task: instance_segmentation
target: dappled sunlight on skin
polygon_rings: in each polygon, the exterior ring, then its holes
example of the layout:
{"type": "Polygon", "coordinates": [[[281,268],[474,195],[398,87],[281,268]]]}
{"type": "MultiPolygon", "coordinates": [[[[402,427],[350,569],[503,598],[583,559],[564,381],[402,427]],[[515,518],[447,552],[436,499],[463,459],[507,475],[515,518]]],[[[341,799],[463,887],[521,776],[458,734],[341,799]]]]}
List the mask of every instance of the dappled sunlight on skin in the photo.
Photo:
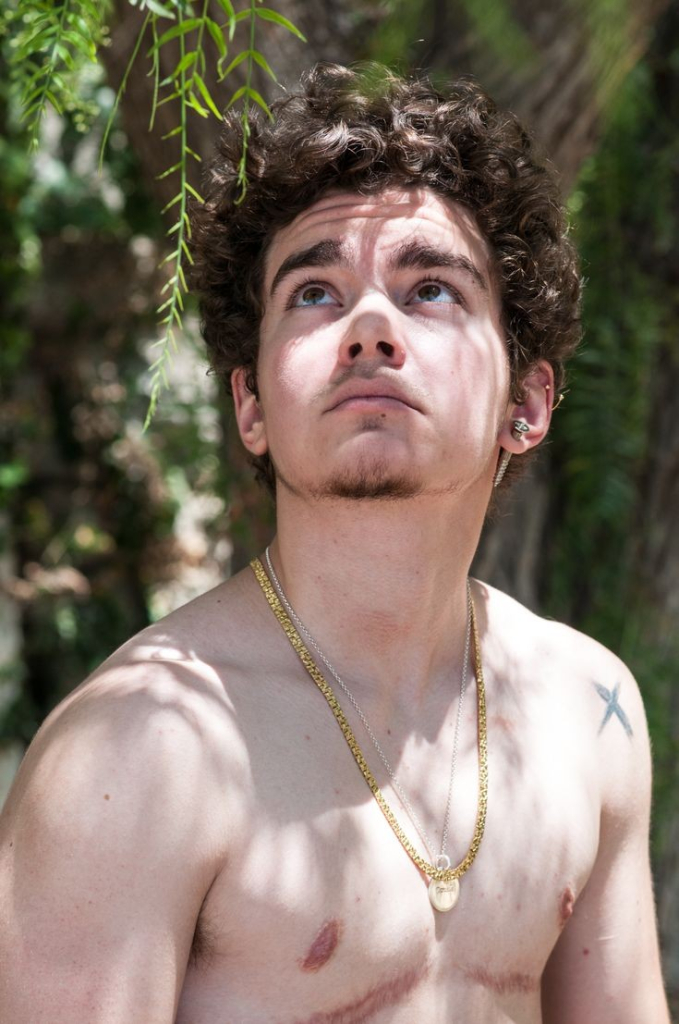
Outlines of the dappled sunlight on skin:
{"type": "MultiPolygon", "coordinates": [[[[227,1001],[233,1020],[357,1022],[391,1012],[394,1020],[453,1019],[453,1010],[463,1004],[469,1019],[539,1021],[539,992],[534,984],[559,933],[566,889],[578,897],[589,861],[588,838],[572,839],[570,821],[578,812],[578,779],[558,780],[562,767],[543,714],[542,644],[530,636],[535,620],[508,600],[474,584],[489,705],[490,795],[487,829],[476,863],[462,879],[459,904],[451,914],[434,914],[427,897],[427,882],[405,853],[373,798],[326,703],[261,600],[224,616],[218,588],[199,613],[159,623],[119,654],[71,699],[70,720],[40,770],[54,772],[81,716],[96,708],[82,765],[84,798],[103,808],[92,828],[106,845],[106,821],[135,786],[135,751],[151,749],[159,762],[155,777],[143,784],[130,832],[163,834],[172,820],[172,806],[186,807],[178,833],[191,850],[198,835],[212,867],[197,906],[179,908],[192,923],[200,912],[194,950],[169,948],[164,957],[188,964],[179,1002],[178,1024],[201,1024],[215,1020],[227,1001]],[[489,620],[506,631],[525,632],[539,662],[501,659],[502,637],[494,639],[489,620]],[[87,786],[99,756],[113,744],[122,756],[103,792],[87,786]],[[264,973],[280,980],[270,993],[252,983],[264,973]],[[245,623],[263,642],[246,646],[238,642],[245,623]],[[539,798],[547,783],[551,799],[539,798]]],[[[393,705],[395,719],[380,732],[395,771],[432,837],[441,838],[459,683],[457,672],[410,708],[402,693],[393,705]]],[[[457,760],[448,849],[455,864],[467,853],[477,812],[478,767],[475,681],[470,677],[457,760]]],[[[351,721],[379,784],[407,834],[421,845],[382,765],[354,715],[351,721]]],[[[125,936],[123,957],[152,939],[152,925],[125,936]]],[[[177,851],[162,848],[151,868],[162,880],[177,851]]],[[[107,903],[115,897],[105,873],[95,898],[107,903]]]]}
{"type": "MultiPolygon", "coordinates": [[[[107,915],[106,953],[100,967],[89,965],[93,1005],[78,983],[84,1012],[94,1015],[107,1005],[117,1005],[116,979],[123,976],[138,1019],[156,1019],[159,1008],[148,976],[146,950],[153,943],[155,970],[178,979],[189,949],[177,946],[171,928],[161,930],[152,913],[132,926],[119,912],[119,857],[137,860],[137,869],[129,871],[127,899],[133,899],[136,886],[140,905],[145,901],[151,873],[155,884],[176,874],[177,860],[198,838],[210,835],[215,861],[205,872],[216,871],[221,839],[196,795],[201,793],[210,774],[223,769],[215,752],[213,714],[223,707],[201,677],[200,669],[174,650],[168,660],[171,669],[154,659],[153,682],[149,681],[149,660],[145,657],[121,671],[111,663],[99,676],[78,689],[48,718],[28,751],[7,806],[8,816],[21,801],[37,808],[24,819],[31,825],[16,833],[10,854],[21,861],[25,844],[40,844],[40,880],[54,892],[77,892],[77,898],[70,904],[66,921],[54,915],[45,929],[40,890],[34,879],[19,875],[11,893],[15,904],[18,946],[29,945],[38,963],[44,951],[46,971],[61,970],[64,985],[82,974],[82,936],[91,932],[96,943],[102,915],[107,915]],[[165,847],[154,845],[154,860],[141,859],[145,835],[171,834],[174,840],[165,847]],[[61,796],[58,802],[39,801],[39,792],[42,787],[61,796]],[[88,883],[82,878],[81,865],[97,866],[88,883]],[[147,753],[156,769],[150,774],[144,762],[147,753]],[[68,856],[63,856],[65,836],[68,840],[68,856]]],[[[177,913],[185,917],[193,914],[189,891],[178,900],[177,913]]]]}
{"type": "Polygon", "coordinates": [[[491,270],[488,248],[471,213],[459,204],[445,201],[428,190],[392,190],[365,199],[349,193],[329,193],[277,234],[267,254],[264,293],[268,292],[277,270],[293,255],[327,242],[342,250],[346,259],[318,269],[315,275],[332,301],[313,310],[288,306],[288,291],[303,280],[301,268],[268,299],[262,325],[258,376],[264,433],[270,454],[289,493],[306,500],[337,493],[348,494],[359,478],[378,486],[380,476],[399,482],[399,489],[433,499],[473,489],[475,502],[479,492],[478,469],[495,450],[509,384],[507,352],[500,320],[500,302],[491,270]],[[403,246],[403,239],[452,253],[473,267],[486,284],[480,288],[465,271],[446,269],[458,298],[451,302],[414,305],[409,296],[417,280],[427,276],[422,269],[393,269],[391,262],[403,246]],[[418,408],[374,414],[370,410],[347,412],[333,407],[334,397],[348,380],[376,376],[402,391],[418,408]],[[368,341],[377,332],[386,353],[373,353],[368,341]],[[357,358],[347,354],[361,348],[357,358]]]}

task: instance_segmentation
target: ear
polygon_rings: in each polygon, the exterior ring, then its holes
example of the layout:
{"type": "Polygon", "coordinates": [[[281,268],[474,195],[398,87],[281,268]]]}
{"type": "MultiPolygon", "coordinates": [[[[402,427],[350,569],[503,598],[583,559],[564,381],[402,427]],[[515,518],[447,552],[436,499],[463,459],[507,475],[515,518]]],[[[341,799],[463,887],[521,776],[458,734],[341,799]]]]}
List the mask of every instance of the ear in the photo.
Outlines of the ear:
{"type": "Polygon", "coordinates": [[[522,403],[509,403],[497,440],[503,449],[516,455],[523,453],[539,444],[547,434],[550,425],[554,398],[554,376],[552,367],[547,361],[540,361],[522,382],[525,399],[522,403]],[[523,420],[528,426],[528,430],[522,433],[519,440],[512,433],[514,420],[523,420]]]}
{"type": "Polygon", "coordinates": [[[244,367],[239,367],[232,372],[231,383],[234,401],[236,419],[241,439],[245,447],[252,455],[260,456],[266,453],[268,447],[266,437],[266,432],[263,414],[259,401],[246,385],[246,372],[244,367]]]}

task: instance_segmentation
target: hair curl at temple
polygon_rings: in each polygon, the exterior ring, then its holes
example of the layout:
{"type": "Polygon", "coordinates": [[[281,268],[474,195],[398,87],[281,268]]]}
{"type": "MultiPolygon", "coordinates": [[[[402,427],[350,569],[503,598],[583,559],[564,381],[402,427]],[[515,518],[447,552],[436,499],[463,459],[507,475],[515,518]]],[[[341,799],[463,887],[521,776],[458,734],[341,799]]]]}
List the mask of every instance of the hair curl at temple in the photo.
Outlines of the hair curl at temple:
{"type": "MultiPolygon", "coordinates": [[[[237,173],[244,140],[239,113],[228,111],[208,183],[206,203],[193,211],[194,284],[199,295],[203,331],[213,369],[229,390],[232,369],[244,366],[249,388],[257,394],[257,364],[262,303],[261,288],[265,256],[274,235],[331,188],[369,195],[390,187],[428,187],[442,197],[462,203],[473,212],[492,254],[501,298],[513,397],[520,399],[522,382],[538,360],[547,360],[554,368],[556,392],[564,383],[563,364],[578,345],[580,281],[575,250],[569,240],[555,172],[535,155],[533,141],[513,114],[499,110],[477,84],[467,79],[456,80],[440,93],[424,78],[406,80],[373,65],[350,68],[321,62],[301,77],[301,90],[273,104],[273,122],[256,112],[250,116],[246,168],[248,189],[242,203],[237,173]]],[[[253,460],[261,479],[273,490],[274,476],[269,457],[253,460]]]]}

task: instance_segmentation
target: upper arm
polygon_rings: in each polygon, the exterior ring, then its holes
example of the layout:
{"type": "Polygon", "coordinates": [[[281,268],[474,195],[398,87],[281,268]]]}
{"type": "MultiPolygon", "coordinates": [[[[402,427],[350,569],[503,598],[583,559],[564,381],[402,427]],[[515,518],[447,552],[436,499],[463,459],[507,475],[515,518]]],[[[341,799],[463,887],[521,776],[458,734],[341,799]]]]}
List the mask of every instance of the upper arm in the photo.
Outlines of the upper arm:
{"type": "MultiPolygon", "coordinates": [[[[601,777],[602,803],[599,847],[592,873],[550,958],[543,979],[543,1008],[545,1024],[580,1024],[585,1021],[604,1021],[608,1024],[670,1024],[662,982],[649,854],[649,828],[651,793],[651,765],[649,741],[642,703],[634,680],[622,664],[611,656],[610,691],[616,678],[621,682],[620,705],[632,735],[615,712],[596,738],[601,777]]],[[[597,723],[603,720],[606,708],[594,701],[592,708],[597,723]]]]}
{"type": "Polygon", "coordinates": [[[203,807],[210,776],[200,730],[180,702],[145,692],[123,694],[78,699],[50,719],[29,749],[0,821],[0,1019],[19,1024],[120,1024],[143,1020],[147,1024],[168,1024],[173,1021],[196,920],[204,897],[218,869],[218,844],[206,823],[212,820],[203,807]]]}

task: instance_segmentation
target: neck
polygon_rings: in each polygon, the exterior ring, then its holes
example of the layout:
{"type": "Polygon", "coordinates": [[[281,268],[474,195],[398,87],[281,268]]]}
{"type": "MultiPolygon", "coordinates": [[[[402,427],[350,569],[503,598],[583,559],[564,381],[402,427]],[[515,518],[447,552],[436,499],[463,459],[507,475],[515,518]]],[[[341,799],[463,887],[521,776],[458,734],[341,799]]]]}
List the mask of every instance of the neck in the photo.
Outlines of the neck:
{"type": "Polygon", "coordinates": [[[277,537],[271,548],[272,561],[288,600],[337,670],[358,695],[359,691],[384,708],[395,703],[423,702],[439,683],[449,689],[451,674],[456,678],[462,663],[467,615],[466,581],[482,525],[484,509],[472,500],[449,502],[424,498],[388,501],[327,500],[310,503],[288,492],[279,493],[277,537]]]}

